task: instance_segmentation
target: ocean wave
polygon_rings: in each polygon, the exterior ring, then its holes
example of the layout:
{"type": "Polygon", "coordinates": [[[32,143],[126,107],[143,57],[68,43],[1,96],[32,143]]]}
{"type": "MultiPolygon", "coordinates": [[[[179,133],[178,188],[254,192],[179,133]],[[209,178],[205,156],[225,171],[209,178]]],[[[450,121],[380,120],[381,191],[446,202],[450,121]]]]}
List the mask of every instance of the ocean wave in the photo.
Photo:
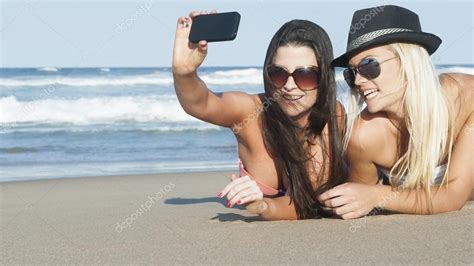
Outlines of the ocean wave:
{"type": "Polygon", "coordinates": [[[185,113],[178,101],[177,98],[164,97],[156,96],[152,97],[138,96],[114,97],[88,98],[81,98],[73,100],[61,99],[44,99],[33,101],[18,101],[16,97],[10,96],[0,98],[0,123],[4,124],[3,126],[14,123],[68,123],[82,125],[102,123],[125,122],[171,122],[200,121],[185,113]]]}
{"type": "Polygon", "coordinates": [[[34,148],[26,147],[12,147],[10,148],[0,148],[0,154],[2,153],[11,154],[15,154],[28,153],[37,152],[38,150],[34,148]]]}
{"type": "Polygon", "coordinates": [[[42,68],[37,68],[38,71],[51,72],[58,72],[59,69],[55,67],[40,67],[42,68]]]}
{"type": "Polygon", "coordinates": [[[213,73],[201,75],[201,79],[208,84],[215,85],[236,85],[247,84],[258,85],[263,84],[263,77],[261,69],[254,68],[245,69],[224,71],[217,71],[213,73]]]}
{"type": "MultiPolygon", "coordinates": [[[[0,79],[0,86],[13,87],[42,87],[52,85],[57,85],[79,87],[112,86],[126,86],[149,85],[173,85],[173,80],[171,72],[158,72],[152,74],[121,76],[102,76],[80,77],[57,76],[31,77],[27,79],[12,79],[4,78],[0,79]]],[[[204,73],[200,76],[208,85],[234,85],[249,84],[253,85],[262,84],[262,73],[260,69],[254,68],[223,71],[219,71],[208,73],[204,73]]],[[[104,72],[107,70],[100,70],[104,72]]]]}
{"type": "MultiPolygon", "coordinates": [[[[138,86],[142,85],[146,86],[150,85],[161,86],[170,86],[174,83],[171,72],[157,72],[152,74],[121,76],[100,76],[80,77],[58,76],[25,77],[21,79],[4,78],[0,79],[0,86],[11,87],[44,87],[54,85],[60,86],[81,87],[120,86],[138,86]]],[[[199,76],[209,85],[231,86],[234,85],[248,85],[259,86],[263,85],[262,69],[256,68],[239,69],[210,72],[203,71],[199,76]]],[[[440,65],[437,69],[438,73],[454,72],[474,75],[474,67],[452,66],[445,67],[440,65]]],[[[342,69],[336,71],[336,82],[345,82],[342,73],[342,69]]],[[[111,70],[108,68],[101,68],[100,71],[106,73],[111,70]]],[[[52,68],[47,71],[54,71],[52,68]]]]}
{"type": "Polygon", "coordinates": [[[148,134],[161,133],[176,133],[196,131],[200,132],[222,130],[222,127],[199,121],[195,123],[171,125],[160,125],[148,126],[129,124],[134,126],[124,126],[120,123],[112,123],[105,125],[104,124],[80,125],[62,124],[55,126],[51,126],[51,124],[37,123],[31,123],[26,126],[23,124],[5,124],[3,130],[0,130],[0,134],[32,133],[38,134],[59,134],[82,133],[86,134],[109,133],[117,132],[124,133],[144,133],[148,134]]]}
{"type": "Polygon", "coordinates": [[[173,81],[172,77],[155,77],[142,75],[144,76],[116,77],[89,77],[91,78],[83,77],[81,78],[65,77],[58,76],[45,78],[23,79],[0,79],[0,86],[15,87],[43,87],[53,85],[57,85],[79,87],[113,86],[125,86],[148,85],[171,85],[173,81]]]}

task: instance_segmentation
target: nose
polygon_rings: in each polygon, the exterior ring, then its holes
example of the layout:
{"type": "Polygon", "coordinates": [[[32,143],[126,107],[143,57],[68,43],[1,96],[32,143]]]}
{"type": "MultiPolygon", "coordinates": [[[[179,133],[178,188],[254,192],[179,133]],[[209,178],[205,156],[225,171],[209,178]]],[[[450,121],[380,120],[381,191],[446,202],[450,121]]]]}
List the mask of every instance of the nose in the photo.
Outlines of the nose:
{"type": "Polygon", "coordinates": [[[295,82],[292,76],[289,76],[284,86],[283,87],[284,90],[286,91],[290,91],[294,89],[297,89],[298,87],[295,82]]]}
{"type": "Polygon", "coordinates": [[[354,84],[359,86],[364,83],[368,81],[368,79],[361,75],[357,72],[355,74],[355,80],[354,84]]]}

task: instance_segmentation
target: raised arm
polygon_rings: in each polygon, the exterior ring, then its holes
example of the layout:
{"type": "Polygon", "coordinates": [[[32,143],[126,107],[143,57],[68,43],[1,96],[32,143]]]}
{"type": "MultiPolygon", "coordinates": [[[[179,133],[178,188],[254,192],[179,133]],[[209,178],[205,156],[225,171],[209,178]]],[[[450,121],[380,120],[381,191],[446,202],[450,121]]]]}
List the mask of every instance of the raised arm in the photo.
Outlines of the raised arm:
{"type": "Polygon", "coordinates": [[[174,81],[174,85],[178,99],[185,112],[197,118],[210,123],[226,127],[230,127],[234,124],[243,120],[247,114],[251,113],[255,108],[255,102],[251,95],[239,92],[228,92],[217,94],[210,91],[202,80],[198,76],[197,70],[204,60],[208,51],[208,45],[206,41],[201,41],[197,44],[191,43],[188,39],[193,17],[200,15],[206,15],[206,13],[192,12],[189,17],[180,17],[177,23],[174,47],[172,68],[174,81]]]}

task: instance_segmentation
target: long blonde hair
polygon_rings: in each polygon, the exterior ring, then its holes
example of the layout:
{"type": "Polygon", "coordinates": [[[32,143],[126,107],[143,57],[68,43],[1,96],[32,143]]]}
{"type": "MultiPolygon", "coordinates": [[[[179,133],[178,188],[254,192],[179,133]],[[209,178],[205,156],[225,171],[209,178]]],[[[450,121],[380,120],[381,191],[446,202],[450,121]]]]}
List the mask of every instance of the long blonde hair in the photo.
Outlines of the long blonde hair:
{"type": "MultiPolygon", "coordinates": [[[[402,104],[402,110],[405,118],[404,123],[409,137],[406,150],[391,169],[390,174],[396,180],[390,181],[392,186],[397,186],[401,178],[405,177],[403,182],[398,188],[403,189],[415,189],[417,193],[417,203],[419,203],[421,192],[425,192],[429,211],[432,212],[432,180],[436,172],[436,167],[447,160],[447,165],[442,184],[447,184],[447,176],[453,143],[452,126],[452,113],[449,109],[446,97],[439,80],[438,75],[427,51],[419,45],[403,43],[386,44],[388,49],[394,52],[400,61],[400,70],[398,80],[399,86],[404,89],[402,104]]],[[[352,90],[347,122],[347,133],[344,139],[344,151],[347,147],[353,126],[359,117],[362,110],[364,101],[356,91],[352,90]]]]}

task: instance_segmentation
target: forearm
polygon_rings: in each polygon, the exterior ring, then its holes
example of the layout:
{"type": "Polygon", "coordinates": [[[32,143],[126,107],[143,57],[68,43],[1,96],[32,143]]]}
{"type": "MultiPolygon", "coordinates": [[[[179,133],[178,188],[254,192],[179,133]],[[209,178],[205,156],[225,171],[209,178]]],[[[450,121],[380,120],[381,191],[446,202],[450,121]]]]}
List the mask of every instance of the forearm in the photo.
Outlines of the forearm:
{"type": "Polygon", "coordinates": [[[209,91],[206,85],[199,77],[196,72],[186,75],[181,75],[173,73],[175,91],[179,101],[184,110],[189,114],[198,118],[200,118],[207,105],[209,91]]]}
{"type": "Polygon", "coordinates": [[[263,200],[267,203],[267,207],[265,211],[260,215],[263,219],[268,220],[296,220],[298,219],[293,201],[290,205],[290,197],[285,195],[280,197],[274,198],[264,198],[263,200]]]}
{"type": "Polygon", "coordinates": [[[425,193],[422,191],[417,192],[415,189],[397,189],[390,186],[382,185],[376,185],[379,200],[376,207],[395,212],[410,214],[433,214],[447,212],[461,209],[464,204],[470,195],[465,196],[457,191],[455,187],[450,184],[447,186],[437,187],[433,187],[431,192],[432,194],[432,204],[433,208],[431,213],[430,210],[428,200],[425,193]]]}

